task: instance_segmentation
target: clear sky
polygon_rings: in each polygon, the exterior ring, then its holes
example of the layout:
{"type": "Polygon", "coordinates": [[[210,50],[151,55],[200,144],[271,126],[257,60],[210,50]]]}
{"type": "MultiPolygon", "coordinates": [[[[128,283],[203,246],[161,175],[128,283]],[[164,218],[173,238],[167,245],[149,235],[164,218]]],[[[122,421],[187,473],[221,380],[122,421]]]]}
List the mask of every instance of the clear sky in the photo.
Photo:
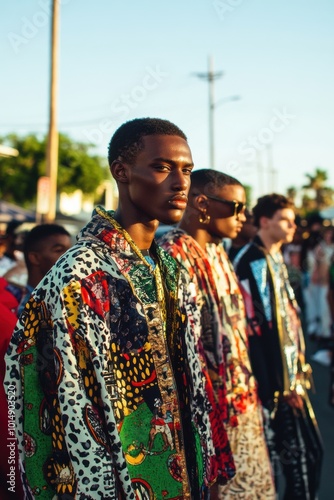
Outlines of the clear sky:
{"type": "MultiPolygon", "coordinates": [[[[214,81],[215,167],[231,174],[252,187],[254,196],[273,191],[284,192],[290,186],[301,187],[307,180],[304,173],[313,173],[316,167],[327,170],[334,187],[334,0],[170,0],[166,2],[151,1],[62,0],[60,10],[59,106],[58,111],[59,129],[79,141],[96,143],[96,153],[106,156],[108,142],[115,129],[126,120],[146,115],[169,119],[182,128],[188,137],[196,168],[209,167],[208,83],[196,75],[208,72],[208,57],[212,58],[214,71],[224,73],[214,81]],[[239,100],[231,100],[230,96],[240,96],[239,100]]],[[[50,0],[17,0],[2,2],[0,21],[1,92],[0,97],[0,134],[36,132],[47,133],[50,53],[50,0]]]]}

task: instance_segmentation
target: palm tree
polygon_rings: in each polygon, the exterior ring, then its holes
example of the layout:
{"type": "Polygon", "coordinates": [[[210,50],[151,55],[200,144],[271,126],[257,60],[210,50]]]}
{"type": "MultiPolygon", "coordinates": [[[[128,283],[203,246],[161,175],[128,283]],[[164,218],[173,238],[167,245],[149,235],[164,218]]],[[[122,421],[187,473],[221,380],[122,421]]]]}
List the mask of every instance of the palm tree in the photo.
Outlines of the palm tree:
{"type": "Polygon", "coordinates": [[[328,198],[332,197],[334,191],[330,188],[325,185],[328,178],[327,171],[320,168],[316,168],[314,174],[305,174],[308,179],[308,183],[303,186],[303,189],[308,190],[312,189],[315,194],[315,207],[318,211],[328,205],[328,198]]]}
{"type": "Polygon", "coordinates": [[[287,197],[287,198],[291,200],[294,204],[297,194],[297,190],[296,187],[292,186],[288,188],[287,189],[287,193],[286,191],[287,197]]]}

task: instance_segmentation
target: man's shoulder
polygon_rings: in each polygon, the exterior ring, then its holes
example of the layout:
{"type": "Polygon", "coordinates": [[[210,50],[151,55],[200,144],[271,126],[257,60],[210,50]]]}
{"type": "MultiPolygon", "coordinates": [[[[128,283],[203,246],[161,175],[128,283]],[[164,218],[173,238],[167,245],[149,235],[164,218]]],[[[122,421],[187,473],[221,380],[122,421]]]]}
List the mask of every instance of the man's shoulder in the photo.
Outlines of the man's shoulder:
{"type": "Polygon", "coordinates": [[[91,242],[80,241],[73,246],[59,258],[34,291],[34,295],[43,295],[51,289],[53,297],[56,291],[60,292],[72,282],[82,282],[94,275],[106,273],[118,276],[120,275],[115,259],[111,251],[107,253],[100,245],[96,245],[95,241],[91,242]]]}
{"type": "Polygon", "coordinates": [[[187,234],[182,230],[178,228],[173,228],[165,233],[157,239],[157,241],[158,245],[164,248],[168,248],[170,246],[176,245],[183,241],[187,236],[187,234]]]}
{"type": "Polygon", "coordinates": [[[175,256],[180,257],[180,253],[184,260],[184,258],[191,253],[194,256],[202,256],[203,252],[198,244],[194,238],[181,229],[176,228],[170,231],[165,234],[158,240],[158,244],[168,251],[171,255],[175,256]]]}
{"type": "Polygon", "coordinates": [[[157,252],[163,264],[167,265],[175,263],[176,265],[176,261],[175,259],[168,250],[169,249],[165,246],[161,245],[159,241],[158,241],[156,246],[157,252]]]}
{"type": "Polygon", "coordinates": [[[265,260],[265,255],[263,251],[256,243],[252,241],[244,246],[238,253],[233,261],[233,266],[238,272],[242,269],[244,269],[250,266],[252,262],[259,260],[265,260]]]}

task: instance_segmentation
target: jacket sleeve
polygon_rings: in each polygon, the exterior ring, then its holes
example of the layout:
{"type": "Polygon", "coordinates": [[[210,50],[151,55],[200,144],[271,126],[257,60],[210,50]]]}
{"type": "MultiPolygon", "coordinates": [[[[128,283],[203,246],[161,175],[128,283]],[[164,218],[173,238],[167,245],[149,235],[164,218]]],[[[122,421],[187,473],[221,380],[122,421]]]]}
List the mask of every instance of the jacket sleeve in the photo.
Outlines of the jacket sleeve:
{"type": "Polygon", "coordinates": [[[24,465],[25,489],[33,495],[38,493],[38,498],[47,499],[56,494],[72,497],[84,494],[94,499],[103,498],[108,492],[108,498],[118,498],[119,485],[123,483],[122,489],[126,492],[127,498],[134,498],[123,456],[114,414],[108,396],[104,377],[106,368],[105,349],[111,334],[105,323],[110,311],[105,310],[106,296],[103,292],[103,282],[98,286],[86,288],[79,282],[73,282],[62,290],[52,309],[40,298],[32,297],[26,307],[7,354],[7,383],[17,384],[17,410],[19,449],[21,459],[24,465]]]}

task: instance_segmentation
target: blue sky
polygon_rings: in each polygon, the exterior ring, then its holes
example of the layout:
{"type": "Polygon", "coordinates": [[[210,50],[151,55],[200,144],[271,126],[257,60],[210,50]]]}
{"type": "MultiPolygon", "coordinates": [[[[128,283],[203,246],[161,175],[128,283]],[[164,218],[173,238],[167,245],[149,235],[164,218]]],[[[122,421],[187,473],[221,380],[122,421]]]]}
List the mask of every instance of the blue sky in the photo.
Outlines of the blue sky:
{"type": "MultiPolygon", "coordinates": [[[[123,121],[142,116],[154,116],[169,119],[182,128],[188,137],[196,168],[209,167],[208,96],[208,83],[195,75],[208,70],[208,57],[212,58],[214,71],[222,71],[223,75],[215,81],[215,167],[236,176],[240,181],[253,187],[254,196],[275,190],[281,192],[293,185],[298,188],[306,182],[305,173],[313,173],[316,167],[326,169],[334,186],[334,101],[332,96],[334,87],[334,2],[330,0],[210,0],[157,2],[153,1],[61,0],[60,12],[59,104],[58,113],[59,129],[77,140],[95,142],[97,153],[106,156],[108,142],[113,132],[123,121]],[[241,96],[239,100],[228,100],[235,95],[241,96]]],[[[21,134],[47,131],[49,78],[50,0],[18,0],[2,2],[0,24],[1,39],[0,54],[2,63],[0,109],[0,136],[13,131],[21,134]]]]}

